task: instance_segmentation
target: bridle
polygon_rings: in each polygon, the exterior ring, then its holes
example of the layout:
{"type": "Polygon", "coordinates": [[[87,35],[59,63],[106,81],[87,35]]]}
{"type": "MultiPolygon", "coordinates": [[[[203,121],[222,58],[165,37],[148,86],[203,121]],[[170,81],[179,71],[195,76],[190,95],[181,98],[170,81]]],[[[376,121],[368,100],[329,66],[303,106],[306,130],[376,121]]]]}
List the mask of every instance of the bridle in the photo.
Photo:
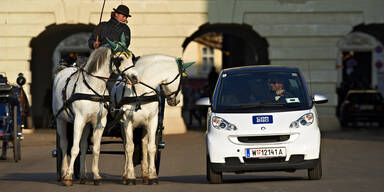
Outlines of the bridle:
{"type": "Polygon", "coordinates": [[[179,58],[177,58],[176,61],[178,66],[178,70],[179,72],[170,82],[162,83],[161,82],[160,86],[165,86],[169,85],[173,83],[179,78],[181,78],[180,79],[177,90],[174,91],[168,94],[166,94],[163,92],[161,92],[154,88],[142,82],[139,82],[139,83],[148,88],[149,88],[155,92],[158,96],[167,98],[168,99],[172,99],[172,96],[175,95],[175,97],[178,95],[181,90],[181,87],[183,78],[183,73],[185,72],[182,66],[182,60],[179,58]]]}
{"type": "Polygon", "coordinates": [[[113,71],[113,66],[115,66],[117,73],[130,84],[132,84],[132,83],[129,79],[125,74],[126,71],[134,67],[136,67],[135,66],[134,62],[131,66],[127,67],[121,71],[120,68],[121,63],[122,59],[120,56],[123,55],[128,59],[130,59],[132,56],[132,52],[127,49],[126,49],[123,51],[117,52],[112,55],[111,54],[110,65],[110,70],[113,71]]]}

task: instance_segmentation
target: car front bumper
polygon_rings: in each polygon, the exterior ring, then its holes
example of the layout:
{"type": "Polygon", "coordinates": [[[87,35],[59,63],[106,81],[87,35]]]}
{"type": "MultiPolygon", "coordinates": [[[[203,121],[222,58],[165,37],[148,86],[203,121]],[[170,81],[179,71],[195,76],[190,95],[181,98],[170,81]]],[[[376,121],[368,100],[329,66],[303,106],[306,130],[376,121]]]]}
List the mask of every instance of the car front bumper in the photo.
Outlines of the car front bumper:
{"type": "Polygon", "coordinates": [[[289,139],[285,141],[257,143],[243,143],[238,140],[239,136],[245,136],[245,134],[236,135],[232,132],[222,130],[212,129],[207,133],[206,137],[207,151],[213,170],[222,172],[243,171],[270,171],[287,170],[306,169],[313,168],[320,156],[320,132],[316,125],[294,129],[287,133],[275,134],[275,136],[282,135],[289,135],[289,139]],[[286,149],[286,156],[266,159],[246,158],[246,149],[261,148],[280,148],[282,147],[286,149]]]}
{"type": "Polygon", "coordinates": [[[304,160],[303,155],[292,155],[289,161],[282,161],[270,159],[256,160],[248,161],[242,164],[237,157],[230,157],[225,159],[225,163],[211,163],[211,166],[214,172],[243,172],[266,171],[284,171],[288,170],[307,169],[313,168],[316,164],[319,159],[309,160],[304,160]]]}

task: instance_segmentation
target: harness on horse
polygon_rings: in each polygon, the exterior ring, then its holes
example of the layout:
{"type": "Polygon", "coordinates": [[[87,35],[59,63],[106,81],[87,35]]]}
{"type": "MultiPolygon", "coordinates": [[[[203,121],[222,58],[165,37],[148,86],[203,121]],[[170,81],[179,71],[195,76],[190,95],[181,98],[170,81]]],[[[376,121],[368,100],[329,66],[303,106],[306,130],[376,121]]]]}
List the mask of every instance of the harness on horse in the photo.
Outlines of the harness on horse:
{"type": "MultiPolygon", "coordinates": [[[[142,82],[138,82],[142,85],[150,89],[154,92],[155,92],[155,95],[146,96],[147,93],[148,95],[148,92],[141,94],[143,95],[137,96],[137,95],[134,84],[133,86],[132,84],[132,89],[135,95],[134,97],[120,97],[122,98],[118,104],[117,105],[120,109],[123,105],[127,104],[136,103],[136,107],[135,109],[136,111],[140,109],[141,109],[141,104],[146,103],[155,102],[159,102],[159,97],[169,98],[173,95],[177,95],[181,90],[181,86],[182,82],[180,80],[177,90],[167,95],[163,92],[156,89],[142,82]]],[[[183,62],[181,58],[177,58],[176,60],[178,67],[179,72],[174,78],[172,81],[166,83],[162,83],[159,85],[167,85],[171,84],[175,81],[180,77],[183,77],[185,72],[185,68],[183,66],[183,62]]],[[[123,95],[125,91],[125,86],[122,93],[123,95]]],[[[117,100],[116,95],[115,96],[115,100],[117,100]]]]}
{"type": "MultiPolygon", "coordinates": [[[[81,100],[88,100],[103,103],[105,108],[109,110],[109,106],[107,104],[110,100],[110,96],[106,95],[102,95],[100,94],[92,88],[86,80],[85,77],[85,73],[90,76],[100,79],[104,80],[106,82],[112,79],[108,78],[94,75],[86,71],[82,68],[77,66],[77,70],[73,73],[66,79],[66,83],[62,91],[63,105],[54,117],[54,121],[60,113],[65,110],[67,113],[69,117],[74,117],[74,114],[70,106],[74,101],[81,100]],[[79,71],[83,78],[83,82],[87,88],[91,90],[94,94],[74,93],[79,79],[80,75],[78,75],[73,88],[72,91],[71,96],[67,99],[66,95],[67,87],[70,81],[75,74],[79,74],[79,71]]],[[[133,67],[135,66],[133,65],[129,67],[128,67],[122,71],[119,70],[120,62],[121,61],[119,57],[116,58],[111,57],[110,62],[110,68],[112,71],[112,65],[115,65],[119,75],[124,77],[124,72],[128,70],[133,67]]],[[[126,51],[123,52],[117,52],[118,56],[122,54],[124,54],[128,59],[132,54],[131,52],[127,53],[126,51]]],[[[126,81],[124,80],[128,78],[124,78],[123,80],[117,80],[120,81],[126,81]]]]}

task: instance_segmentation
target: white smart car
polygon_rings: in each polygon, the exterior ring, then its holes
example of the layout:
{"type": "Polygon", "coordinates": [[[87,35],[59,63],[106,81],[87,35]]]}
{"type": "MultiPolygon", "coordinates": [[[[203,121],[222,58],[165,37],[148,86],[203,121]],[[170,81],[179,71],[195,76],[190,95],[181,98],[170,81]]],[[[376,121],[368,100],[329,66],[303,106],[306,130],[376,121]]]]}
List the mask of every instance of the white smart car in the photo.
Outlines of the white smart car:
{"type": "Polygon", "coordinates": [[[210,183],[222,183],[222,172],[234,172],[239,173],[259,171],[294,171],[298,169],[307,169],[309,179],[320,179],[322,175],[320,148],[320,132],[318,124],[318,115],[314,104],[327,102],[328,100],[325,96],[318,94],[311,96],[304,80],[298,68],[270,66],[248,66],[223,70],[220,74],[212,98],[202,98],[195,104],[208,106],[206,141],[207,153],[207,178],[210,183]],[[275,94],[274,83],[280,83],[285,92],[279,96],[275,94]]]}

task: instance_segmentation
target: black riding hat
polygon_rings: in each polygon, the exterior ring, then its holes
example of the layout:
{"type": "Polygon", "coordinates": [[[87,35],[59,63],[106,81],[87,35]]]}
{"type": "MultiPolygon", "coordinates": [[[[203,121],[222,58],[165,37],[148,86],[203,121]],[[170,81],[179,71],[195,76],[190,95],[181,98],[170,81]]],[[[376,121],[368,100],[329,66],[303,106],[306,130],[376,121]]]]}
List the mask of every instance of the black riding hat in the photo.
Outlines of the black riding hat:
{"type": "Polygon", "coordinates": [[[127,17],[131,17],[131,15],[129,13],[130,11],[128,7],[124,5],[120,5],[115,9],[113,8],[114,11],[121,14],[125,15],[127,17]]]}

